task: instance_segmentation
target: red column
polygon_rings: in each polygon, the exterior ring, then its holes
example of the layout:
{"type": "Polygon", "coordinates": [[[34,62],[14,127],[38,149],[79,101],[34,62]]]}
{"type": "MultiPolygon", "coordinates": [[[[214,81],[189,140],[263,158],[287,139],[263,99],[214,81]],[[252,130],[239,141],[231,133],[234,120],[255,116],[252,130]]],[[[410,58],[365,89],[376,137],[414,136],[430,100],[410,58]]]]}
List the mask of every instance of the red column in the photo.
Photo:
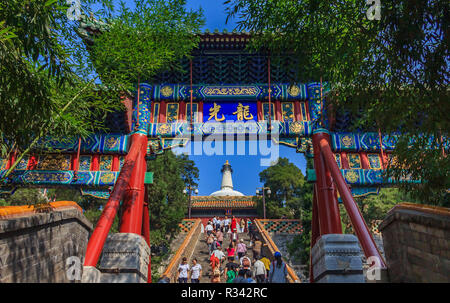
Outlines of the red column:
{"type": "Polygon", "coordinates": [[[110,229],[112,225],[119,206],[125,192],[134,167],[137,165],[138,155],[141,151],[147,140],[146,136],[139,135],[133,138],[131,146],[117,180],[112,192],[111,193],[107,203],[104,208],[90,239],[87,246],[84,265],[87,266],[96,266],[110,229]]]}
{"type": "Polygon", "coordinates": [[[33,154],[32,154],[29,159],[27,167],[27,170],[32,170],[36,169],[36,168],[38,161],[38,156],[33,154]]]}
{"type": "Polygon", "coordinates": [[[112,166],[111,170],[114,171],[119,171],[120,169],[120,162],[119,155],[113,155],[112,166]]]}
{"type": "Polygon", "coordinates": [[[349,169],[349,164],[347,154],[346,152],[341,152],[341,165],[342,169],[349,169]]]}
{"type": "Polygon", "coordinates": [[[161,101],[160,103],[159,116],[158,122],[161,123],[165,123],[166,121],[166,103],[165,101],[161,101]]]}
{"type": "Polygon", "coordinates": [[[309,107],[309,103],[307,99],[305,102],[305,108],[308,122],[309,121],[311,121],[310,116],[309,107]]]}
{"type": "MultiPolygon", "coordinates": [[[[300,105],[300,101],[296,100],[298,101],[294,101],[294,106],[295,120],[298,121],[302,121],[302,118],[300,105]]],[[[306,117],[305,118],[306,120],[306,117]]]]}
{"type": "Polygon", "coordinates": [[[199,123],[203,122],[203,106],[204,102],[202,101],[200,101],[198,107],[198,121],[196,122],[201,122],[199,123]]]}
{"type": "Polygon", "coordinates": [[[331,173],[328,169],[321,154],[319,144],[320,140],[325,140],[329,143],[330,137],[327,133],[314,133],[312,137],[314,152],[314,165],[316,173],[317,198],[318,202],[318,211],[320,230],[320,234],[337,234],[342,233],[342,229],[338,204],[338,202],[335,197],[334,190],[333,181],[331,177],[331,173]]]}
{"type": "Polygon", "coordinates": [[[281,106],[281,102],[279,101],[275,101],[275,106],[276,110],[275,108],[276,116],[275,114],[276,120],[277,120],[281,122],[282,120],[283,122],[282,113],[281,106]]]}
{"type": "Polygon", "coordinates": [[[257,101],[257,111],[258,121],[260,121],[264,120],[263,109],[262,103],[261,101],[257,101]]]}
{"type": "Polygon", "coordinates": [[[313,269],[312,258],[312,249],[320,235],[320,230],[318,213],[317,204],[318,206],[317,197],[317,184],[314,185],[313,198],[312,212],[311,231],[310,252],[310,272],[309,270],[310,278],[310,282],[313,283],[314,281],[313,269]]]}
{"type": "Polygon", "coordinates": [[[99,169],[99,155],[93,155],[92,158],[91,169],[89,170],[94,171],[98,171],[99,169]]]}
{"type": "Polygon", "coordinates": [[[186,105],[185,101],[181,101],[179,104],[179,120],[182,121],[186,121],[187,118],[187,114],[186,105]]]}
{"type": "Polygon", "coordinates": [[[122,233],[133,233],[141,235],[142,226],[144,195],[144,181],[146,169],[146,163],[145,158],[147,143],[147,138],[145,135],[137,134],[132,135],[132,140],[141,140],[137,137],[143,137],[143,143],[130,179],[126,194],[124,198],[123,205],[121,223],[119,231],[122,233]]]}
{"type": "Polygon", "coordinates": [[[6,169],[9,169],[14,163],[17,155],[16,151],[12,151],[14,152],[11,152],[9,159],[7,163],[6,169]]]}
{"type": "Polygon", "coordinates": [[[369,169],[369,163],[367,155],[365,152],[360,152],[361,164],[362,169],[369,169]]]}
{"type": "Polygon", "coordinates": [[[338,188],[342,200],[350,219],[359,241],[367,258],[371,256],[378,257],[381,263],[381,267],[386,267],[385,263],[373,239],[369,229],[357,205],[354,200],[352,195],[334,159],[329,143],[325,138],[321,138],[318,144],[324,156],[326,163],[330,170],[338,188]]]}
{"type": "Polygon", "coordinates": [[[71,170],[75,170],[74,171],[78,170],[78,164],[79,160],[78,155],[79,154],[75,153],[73,154],[72,155],[72,166],[71,170]]]}
{"type": "MultiPolygon", "coordinates": [[[[148,195],[147,190],[147,186],[145,186],[144,195],[144,201],[143,216],[142,231],[142,235],[147,243],[150,248],[150,237],[149,212],[148,195]]],[[[149,256],[148,275],[148,281],[146,282],[150,283],[152,282],[151,275],[151,255],[149,256]]]]}

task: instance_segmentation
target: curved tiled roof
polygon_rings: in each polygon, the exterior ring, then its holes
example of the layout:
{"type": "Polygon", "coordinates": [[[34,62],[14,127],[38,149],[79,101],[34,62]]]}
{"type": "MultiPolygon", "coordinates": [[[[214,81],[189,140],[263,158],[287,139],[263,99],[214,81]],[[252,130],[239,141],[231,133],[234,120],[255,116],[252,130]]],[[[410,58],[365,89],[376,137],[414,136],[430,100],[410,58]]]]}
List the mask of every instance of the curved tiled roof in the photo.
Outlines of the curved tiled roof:
{"type": "Polygon", "coordinates": [[[192,201],[191,208],[206,208],[231,209],[229,208],[235,209],[239,209],[248,208],[252,209],[256,208],[256,202],[252,201],[253,196],[230,196],[222,197],[200,196],[192,197],[192,201]]]}
{"type": "MultiPolygon", "coordinates": [[[[199,49],[223,49],[238,50],[244,48],[253,34],[252,32],[238,32],[234,30],[230,32],[225,29],[221,32],[217,29],[211,32],[211,31],[207,29],[202,33],[197,34],[202,38],[199,45],[199,49]]],[[[80,24],[76,31],[80,37],[90,44],[93,42],[92,37],[94,35],[100,33],[108,28],[108,23],[101,20],[96,19],[93,15],[89,16],[82,14],[80,20],[80,24]]]]}

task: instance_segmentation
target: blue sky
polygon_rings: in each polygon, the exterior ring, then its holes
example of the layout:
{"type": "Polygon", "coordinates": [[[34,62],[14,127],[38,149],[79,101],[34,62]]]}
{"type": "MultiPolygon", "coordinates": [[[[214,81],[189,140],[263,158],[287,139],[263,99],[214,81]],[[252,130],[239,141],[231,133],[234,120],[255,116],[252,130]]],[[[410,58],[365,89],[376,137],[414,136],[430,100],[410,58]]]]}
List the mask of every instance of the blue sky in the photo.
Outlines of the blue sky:
{"type": "Polygon", "coordinates": [[[233,30],[235,26],[234,20],[229,20],[228,24],[225,24],[226,19],[226,15],[225,10],[226,6],[223,4],[224,0],[187,0],[187,7],[193,9],[197,9],[200,7],[203,9],[206,20],[205,25],[203,28],[204,30],[209,29],[211,32],[217,29],[221,31],[225,29],[229,31],[233,30]]]}
{"type": "MultiPolygon", "coordinates": [[[[188,157],[194,161],[199,169],[200,176],[199,185],[199,195],[208,195],[220,188],[221,180],[221,171],[222,165],[228,160],[232,166],[233,170],[233,181],[234,189],[241,192],[246,195],[254,195],[257,187],[262,186],[259,180],[259,173],[268,166],[261,166],[261,159],[268,159],[269,156],[260,153],[258,147],[258,153],[254,155],[249,154],[248,142],[245,142],[245,155],[237,155],[238,142],[234,142],[234,155],[227,155],[227,142],[223,144],[222,155],[192,155],[188,157]]],[[[279,156],[288,158],[293,163],[299,167],[305,176],[306,161],[303,154],[296,153],[294,148],[275,144],[274,148],[279,148],[279,156]]],[[[191,144],[191,150],[193,149],[191,144]]]]}

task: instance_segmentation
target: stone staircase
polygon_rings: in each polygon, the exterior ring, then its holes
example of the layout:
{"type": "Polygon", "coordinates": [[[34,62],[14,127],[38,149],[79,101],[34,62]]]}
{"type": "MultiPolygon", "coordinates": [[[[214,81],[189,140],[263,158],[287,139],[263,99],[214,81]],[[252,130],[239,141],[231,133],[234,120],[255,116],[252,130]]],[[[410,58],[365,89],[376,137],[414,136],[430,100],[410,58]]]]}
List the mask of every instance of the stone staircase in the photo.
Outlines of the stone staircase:
{"type": "MultiPolygon", "coordinates": [[[[212,276],[212,269],[209,260],[210,258],[208,246],[205,238],[207,234],[201,234],[200,238],[198,241],[193,254],[189,263],[191,265],[192,258],[196,257],[199,263],[202,267],[202,275],[199,283],[210,283],[212,276]]],[[[230,238],[229,234],[225,234],[223,244],[223,251],[227,256],[226,250],[230,243],[230,238]]],[[[248,247],[250,243],[250,239],[247,233],[239,233],[239,239],[244,239],[244,242],[248,247]]],[[[253,254],[252,256],[251,248],[248,248],[249,252],[247,254],[252,260],[253,254]]],[[[221,277],[221,283],[226,283],[223,274],[221,277]]],[[[229,261],[225,261],[221,267],[222,270],[224,270],[224,265],[229,261]]]]}

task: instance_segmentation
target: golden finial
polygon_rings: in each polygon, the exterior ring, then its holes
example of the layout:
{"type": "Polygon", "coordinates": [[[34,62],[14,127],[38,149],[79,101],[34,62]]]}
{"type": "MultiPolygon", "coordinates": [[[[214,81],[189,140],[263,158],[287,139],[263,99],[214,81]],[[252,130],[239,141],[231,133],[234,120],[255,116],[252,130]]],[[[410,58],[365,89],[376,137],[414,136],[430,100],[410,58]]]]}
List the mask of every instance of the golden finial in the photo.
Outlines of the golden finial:
{"type": "Polygon", "coordinates": [[[229,163],[227,159],[225,165],[229,165],[229,163]]]}

